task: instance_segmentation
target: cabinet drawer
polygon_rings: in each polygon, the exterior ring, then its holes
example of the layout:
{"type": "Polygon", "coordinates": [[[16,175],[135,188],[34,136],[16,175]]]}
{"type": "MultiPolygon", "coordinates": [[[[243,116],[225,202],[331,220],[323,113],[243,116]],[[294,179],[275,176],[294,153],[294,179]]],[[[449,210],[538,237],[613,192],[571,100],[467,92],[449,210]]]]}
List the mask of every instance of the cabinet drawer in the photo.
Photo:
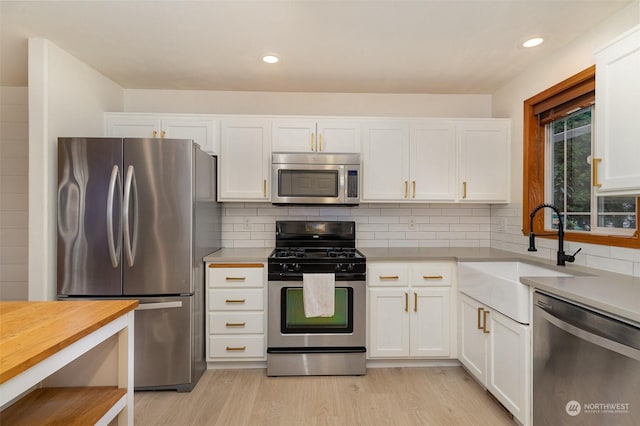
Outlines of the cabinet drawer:
{"type": "Polygon", "coordinates": [[[423,264],[415,264],[411,266],[411,286],[450,286],[452,282],[453,267],[451,264],[443,263],[427,263],[423,264]]]}
{"type": "Polygon", "coordinates": [[[255,264],[223,264],[209,263],[207,270],[208,287],[264,287],[264,265],[259,263],[255,264]]]}
{"type": "Polygon", "coordinates": [[[209,358],[265,358],[264,336],[209,336],[209,358]]]}
{"type": "Polygon", "coordinates": [[[367,272],[368,284],[371,286],[392,286],[396,285],[407,286],[409,283],[409,270],[406,265],[390,264],[377,264],[367,266],[367,272]]]}
{"type": "Polygon", "coordinates": [[[264,289],[208,289],[208,309],[211,310],[264,310],[264,289]]]}
{"type": "Polygon", "coordinates": [[[264,316],[263,312],[209,312],[209,334],[260,334],[264,333],[264,316]]]}

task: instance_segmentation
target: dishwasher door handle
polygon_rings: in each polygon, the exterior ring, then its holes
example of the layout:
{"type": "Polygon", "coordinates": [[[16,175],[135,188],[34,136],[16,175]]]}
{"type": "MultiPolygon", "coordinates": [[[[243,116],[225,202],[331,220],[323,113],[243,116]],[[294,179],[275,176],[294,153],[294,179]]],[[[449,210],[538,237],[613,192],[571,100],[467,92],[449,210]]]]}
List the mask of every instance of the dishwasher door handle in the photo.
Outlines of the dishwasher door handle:
{"type": "Polygon", "coordinates": [[[533,307],[539,309],[539,313],[549,322],[559,328],[581,339],[596,345],[636,360],[640,362],[640,350],[627,346],[606,338],[600,336],[570,324],[555,316],[539,306],[533,307]]]}

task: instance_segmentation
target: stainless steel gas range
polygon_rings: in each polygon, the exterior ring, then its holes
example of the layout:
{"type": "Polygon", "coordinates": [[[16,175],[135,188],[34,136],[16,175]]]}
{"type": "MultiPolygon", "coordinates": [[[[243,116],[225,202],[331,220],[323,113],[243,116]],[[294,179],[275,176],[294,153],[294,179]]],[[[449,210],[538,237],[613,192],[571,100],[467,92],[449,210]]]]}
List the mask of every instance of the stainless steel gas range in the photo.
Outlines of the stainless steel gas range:
{"type": "Polygon", "coordinates": [[[277,221],[276,226],[276,248],[268,258],[268,297],[269,307],[267,365],[267,376],[310,375],[362,375],[366,373],[366,257],[355,248],[355,222],[330,221],[277,221]],[[335,281],[334,309],[333,316],[306,317],[304,306],[303,280],[306,274],[332,274],[335,281]]]}

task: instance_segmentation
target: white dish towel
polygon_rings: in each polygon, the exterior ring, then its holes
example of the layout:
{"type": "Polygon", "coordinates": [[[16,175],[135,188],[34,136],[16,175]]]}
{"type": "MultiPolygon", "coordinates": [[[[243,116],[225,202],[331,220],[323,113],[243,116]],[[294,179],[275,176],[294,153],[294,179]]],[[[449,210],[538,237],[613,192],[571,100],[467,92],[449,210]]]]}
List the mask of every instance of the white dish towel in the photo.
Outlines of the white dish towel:
{"type": "Polygon", "coordinates": [[[305,273],[303,276],[303,300],[305,317],[309,318],[314,317],[330,317],[334,316],[335,310],[335,274],[331,273],[323,273],[309,274],[305,273]]]}

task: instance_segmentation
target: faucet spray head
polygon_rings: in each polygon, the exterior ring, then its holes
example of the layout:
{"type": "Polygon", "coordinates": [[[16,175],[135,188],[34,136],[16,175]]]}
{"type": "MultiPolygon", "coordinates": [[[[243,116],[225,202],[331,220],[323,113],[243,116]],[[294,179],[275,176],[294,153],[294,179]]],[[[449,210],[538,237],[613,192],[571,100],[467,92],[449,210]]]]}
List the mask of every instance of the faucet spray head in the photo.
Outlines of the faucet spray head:
{"type": "Polygon", "coordinates": [[[530,232],[529,235],[529,244],[528,251],[532,252],[536,252],[537,250],[535,246],[535,234],[532,232],[530,232]]]}

